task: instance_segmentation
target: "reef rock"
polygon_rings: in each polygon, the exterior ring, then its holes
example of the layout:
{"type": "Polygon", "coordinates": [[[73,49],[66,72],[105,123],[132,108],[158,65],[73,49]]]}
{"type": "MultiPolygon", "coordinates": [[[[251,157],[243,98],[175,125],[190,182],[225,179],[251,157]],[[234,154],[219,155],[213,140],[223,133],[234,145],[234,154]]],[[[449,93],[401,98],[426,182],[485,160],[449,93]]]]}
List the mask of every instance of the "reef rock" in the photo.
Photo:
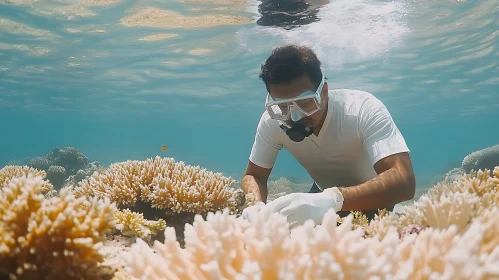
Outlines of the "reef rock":
{"type": "Polygon", "coordinates": [[[472,170],[478,171],[480,168],[481,170],[488,169],[493,169],[494,167],[499,165],[499,144],[474,152],[470,154],[464,158],[462,163],[462,167],[465,172],[468,172],[472,170]]]}

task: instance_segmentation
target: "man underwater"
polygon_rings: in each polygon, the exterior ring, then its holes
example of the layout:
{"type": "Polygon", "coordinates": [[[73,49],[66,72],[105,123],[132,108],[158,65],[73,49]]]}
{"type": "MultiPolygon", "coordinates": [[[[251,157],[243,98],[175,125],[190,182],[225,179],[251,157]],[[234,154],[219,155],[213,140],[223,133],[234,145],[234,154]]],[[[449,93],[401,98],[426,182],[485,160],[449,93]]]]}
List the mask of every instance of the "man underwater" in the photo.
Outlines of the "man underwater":
{"type": "Polygon", "coordinates": [[[352,210],[360,210],[371,220],[379,209],[393,210],[395,204],[412,199],[415,194],[415,178],[409,154],[409,150],[403,137],[384,104],[370,93],[358,90],[342,89],[330,90],[321,69],[321,63],[314,52],[307,47],[292,45],[288,45],[274,49],[266,61],[262,64],[260,78],[265,84],[267,91],[266,110],[262,115],[258,124],[247,167],[242,179],[242,188],[245,193],[253,195],[255,200],[253,205],[243,210],[242,217],[252,222],[259,211],[263,211],[267,214],[278,213],[284,215],[290,224],[299,225],[310,219],[319,225],[325,213],[331,209],[344,218],[352,210]],[[283,148],[287,149],[307,171],[314,183],[308,193],[291,193],[267,203],[267,182],[278,153],[283,148]]]}

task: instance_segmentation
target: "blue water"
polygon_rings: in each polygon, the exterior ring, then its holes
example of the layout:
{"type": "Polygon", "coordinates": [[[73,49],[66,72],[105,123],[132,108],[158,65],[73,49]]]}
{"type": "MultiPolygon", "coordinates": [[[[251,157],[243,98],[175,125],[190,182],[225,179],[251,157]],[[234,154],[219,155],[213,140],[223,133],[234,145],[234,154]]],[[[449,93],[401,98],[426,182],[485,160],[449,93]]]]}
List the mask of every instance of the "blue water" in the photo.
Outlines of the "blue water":
{"type": "MultiPolygon", "coordinates": [[[[265,89],[258,77],[259,66],[274,47],[289,42],[311,45],[324,63],[323,67],[331,88],[351,88],[369,91],[385,103],[408,143],[419,187],[424,189],[437,177],[460,164],[464,156],[474,151],[499,143],[499,42],[499,6],[496,1],[387,1],[345,0],[333,1],[320,9],[319,21],[290,30],[258,26],[254,21],[245,24],[196,29],[122,26],[119,20],[146,6],[172,10],[191,15],[214,12],[195,12],[188,9],[208,5],[173,1],[122,1],[111,5],[86,7],[84,1],[32,2],[19,0],[13,4],[0,1],[0,125],[0,167],[13,160],[46,155],[53,147],[74,146],[92,160],[105,164],[130,159],[143,159],[157,155],[168,156],[240,179],[246,165],[258,120],[264,108],[265,89]],[[96,15],[83,17],[58,12],[66,4],[91,10],[96,15]],[[10,28],[2,18],[46,32],[33,35],[20,32],[27,30],[10,28]],[[157,41],[144,41],[139,38],[158,33],[176,33],[178,37],[157,41]],[[211,54],[191,55],[187,51],[195,48],[212,49],[211,54]],[[160,150],[161,145],[169,146],[167,151],[160,150]]],[[[307,172],[284,150],[279,156],[271,177],[285,176],[294,181],[308,181],[307,172]]],[[[231,13],[259,18],[253,7],[231,13]]]]}

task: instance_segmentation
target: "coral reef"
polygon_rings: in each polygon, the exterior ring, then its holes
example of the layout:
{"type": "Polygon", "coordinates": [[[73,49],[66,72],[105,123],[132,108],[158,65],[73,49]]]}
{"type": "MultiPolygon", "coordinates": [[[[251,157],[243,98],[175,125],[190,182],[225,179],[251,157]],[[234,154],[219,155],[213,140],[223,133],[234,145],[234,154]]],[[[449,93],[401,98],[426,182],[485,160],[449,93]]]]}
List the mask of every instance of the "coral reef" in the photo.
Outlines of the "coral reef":
{"type": "Polygon", "coordinates": [[[164,223],[150,220],[163,220],[169,225],[175,225],[182,228],[185,223],[192,222],[195,214],[207,215],[207,213],[228,208],[233,213],[238,213],[245,200],[245,194],[230,187],[235,181],[229,177],[225,177],[221,174],[208,171],[198,166],[187,165],[183,162],[177,162],[172,158],[162,158],[158,156],[143,161],[133,160],[111,164],[108,169],[98,172],[83,180],[72,190],[77,197],[84,196],[106,197],[117,204],[120,210],[130,209],[117,215],[121,222],[117,229],[124,230],[129,234],[134,231],[140,236],[156,233],[159,229],[163,233],[164,223]]]}
{"type": "Polygon", "coordinates": [[[68,174],[75,174],[78,170],[86,168],[89,163],[89,159],[75,148],[73,147],[66,147],[60,148],[56,147],[49,152],[46,156],[47,160],[49,161],[50,165],[55,165],[62,166],[66,169],[68,174]]]}
{"type": "Polygon", "coordinates": [[[400,214],[392,213],[385,213],[376,217],[370,224],[367,231],[369,235],[376,235],[385,236],[389,226],[395,227],[400,231],[405,227],[416,224],[425,227],[444,229],[452,225],[456,226],[457,230],[460,232],[466,228],[474,217],[480,216],[483,211],[499,205],[499,165],[492,172],[488,169],[477,171],[472,171],[462,176],[459,180],[451,181],[445,181],[438,183],[411,205],[406,205],[400,214]]]}
{"type": "Polygon", "coordinates": [[[474,152],[468,155],[463,159],[462,164],[462,169],[466,172],[488,169],[492,169],[494,167],[499,165],[499,144],[480,150],[474,152]]]}
{"type": "Polygon", "coordinates": [[[108,279],[112,273],[102,269],[98,264],[104,260],[99,250],[105,239],[105,233],[114,227],[113,215],[116,210],[116,206],[107,200],[76,198],[67,190],[61,190],[59,196],[51,198],[44,198],[42,191],[46,183],[41,177],[28,174],[10,180],[0,191],[0,278],[21,279],[89,279],[108,279]]]}
{"type": "Polygon", "coordinates": [[[97,162],[90,162],[86,167],[86,168],[78,170],[75,175],[69,175],[65,180],[63,187],[66,186],[76,185],[78,183],[91,175],[95,172],[100,170],[101,171],[105,169],[97,162]]]}
{"type": "Polygon", "coordinates": [[[185,248],[181,247],[177,239],[176,228],[166,227],[164,243],[155,240],[152,248],[141,239],[137,239],[131,250],[121,256],[127,271],[134,279],[499,279],[499,175],[499,165],[492,171],[487,169],[468,173],[457,181],[440,183],[431,189],[412,205],[405,206],[401,215],[382,210],[375,220],[369,223],[359,214],[352,214],[342,219],[333,211],[329,211],[318,226],[311,221],[291,230],[284,217],[274,214],[268,218],[261,214],[253,225],[231,213],[226,209],[207,214],[206,218],[196,214],[194,222],[185,226],[185,248]]]}
{"type": "MultiPolygon", "coordinates": [[[[43,178],[46,178],[46,172],[42,170],[38,170],[34,168],[27,166],[19,166],[9,165],[0,169],[0,191],[4,187],[8,186],[9,183],[12,179],[29,175],[36,176],[43,178]]],[[[44,181],[41,188],[41,193],[47,194],[53,190],[53,186],[50,182],[44,181]]]]}
{"type": "MultiPolygon", "coordinates": [[[[454,181],[459,181],[461,177],[472,171],[483,170],[487,169],[492,170],[495,166],[499,166],[499,144],[477,151],[473,152],[466,156],[462,161],[461,165],[450,170],[445,174],[437,176],[431,181],[431,185],[442,183],[450,184],[454,181]]],[[[415,201],[420,198],[422,194],[427,192],[429,190],[426,188],[417,188],[415,197],[411,200],[403,202],[395,206],[395,211],[400,212],[400,210],[403,206],[412,204],[415,201]]]]}
{"type": "Polygon", "coordinates": [[[62,186],[67,176],[66,174],[66,170],[64,167],[56,165],[52,165],[48,168],[46,177],[53,185],[58,186],[62,186]]]}
{"type": "Polygon", "coordinates": [[[82,153],[74,147],[65,147],[61,148],[55,147],[45,157],[37,157],[23,160],[13,161],[11,165],[25,165],[41,171],[45,171],[47,180],[51,183],[54,188],[58,190],[66,186],[75,184],[82,180],[101,168],[98,162],[92,162],[82,153]]]}
{"type": "MultiPolygon", "coordinates": [[[[170,158],[155,157],[142,161],[128,161],[115,163],[105,170],[100,170],[76,184],[61,189],[57,196],[49,198],[42,193],[48,182],[44,180],[46,173],[27,166],[7,166],[0,171],[0,278],[25,279],[242,279],[495,279],[499,278],[499,165],[492,170],[471,171],[453,180],[445,180],[435,185],[412,204],[404,206],[400,214],[382,209],[371,222],[360,211],[353,211],[349,216],[340,218],[334,211],[328,212],[320,224],[316,225],[309,221],[302,226],[293,228],[278,214],[267,217],[261,214],[253,226],[238,216],[248,199],[234,188],[235,180],[196,166],[190,166],[170,158]],[[164,233],[163,238],[151,238],[164,233]]],[[[277,192],[290,183],[279,179],[271,187],[277,192]]]]}
{"type": "Polygon", "coordinates": [[[472,171],[475,171],[489,169],[493,169],[494,167],[499,165],[499,144],[497,144],[471,153],[464,157],[460,166],[454,168],[449,171],[441,178],[440,177],[436,180],[441,181],[455,181],[460,179],[460,177],[472,171]]]}
{"type": "Polygon", "coordinates": [[[115,216],[116,222],[117,220],[116,228],[124,235],[136,236],[137,235],[142,238],[147,238],[156,235],[158,231],[164,230],[166,226],[166,222],[162,219],[156,221],[152,221],[144,219],[143,213],[139,213],[133,212],[127,208],[122,211],[118,211],[115,216]]]}

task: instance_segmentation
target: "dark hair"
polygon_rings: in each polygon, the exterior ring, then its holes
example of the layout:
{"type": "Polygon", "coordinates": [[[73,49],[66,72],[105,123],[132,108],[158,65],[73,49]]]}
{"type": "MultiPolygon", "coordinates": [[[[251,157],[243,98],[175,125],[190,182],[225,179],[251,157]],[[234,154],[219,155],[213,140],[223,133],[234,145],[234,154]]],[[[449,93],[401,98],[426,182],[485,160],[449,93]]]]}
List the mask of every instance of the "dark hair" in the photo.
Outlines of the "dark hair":
{"type": "Polygon", "coordinates": [[[290,45],[276,48],[261,66],[261,73],[259,77],[265,84],[268,89],[268,84],[278,84],[287,83],[306,74],[317,88],[318,87],[322,79],[321,63],[312,49],[304,46],[290,45]]]}

